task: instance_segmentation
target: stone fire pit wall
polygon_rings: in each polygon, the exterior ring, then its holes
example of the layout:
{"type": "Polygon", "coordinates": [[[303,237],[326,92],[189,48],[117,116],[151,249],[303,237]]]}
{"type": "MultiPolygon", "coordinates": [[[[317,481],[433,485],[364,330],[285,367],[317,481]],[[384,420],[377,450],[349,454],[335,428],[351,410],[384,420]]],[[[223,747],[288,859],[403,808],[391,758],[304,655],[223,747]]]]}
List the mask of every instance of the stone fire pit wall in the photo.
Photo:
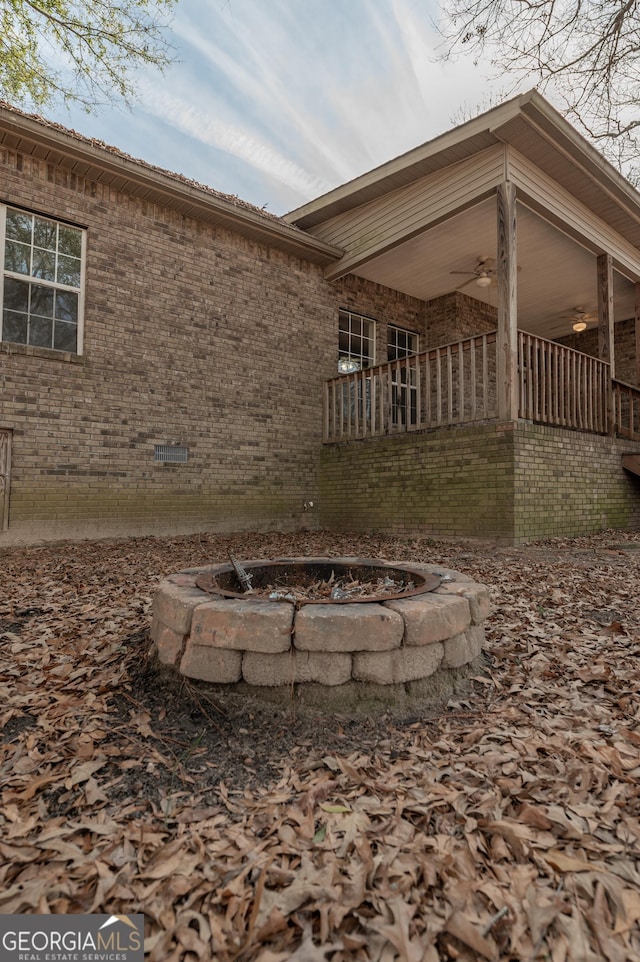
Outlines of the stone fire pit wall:
{"type": "MultiPolygon", "coordinates": [[[[196,587],[196,576],[215,573],[224,565],[189,569],[171,575],[159,585],[154,601],[151,635],[160,661],[187,677],[226,686],[243,681],[259,689],[314,684],[328,688],[365,683],[369,686],[404,685],[426,679],[440,671],[460,669],[477,659],[484,645],[484,622],[490,610],[489,589],[463,574],[440,565],[410,563],[410,568],[421,573],[440,575],[443,583],[432,592],[399,600],[343,604],[308,604],[297,607],[290,602],[251,598],[238,600],[215,596],[196,587]]],[[[332,559],[342,564],[356,563],[358,559],[332,559]]],[[[286,559],[293,562],[304,562],[310,559],[286,559]]],[[[387,562],[389,568],[400,564],[387,562]]]]}

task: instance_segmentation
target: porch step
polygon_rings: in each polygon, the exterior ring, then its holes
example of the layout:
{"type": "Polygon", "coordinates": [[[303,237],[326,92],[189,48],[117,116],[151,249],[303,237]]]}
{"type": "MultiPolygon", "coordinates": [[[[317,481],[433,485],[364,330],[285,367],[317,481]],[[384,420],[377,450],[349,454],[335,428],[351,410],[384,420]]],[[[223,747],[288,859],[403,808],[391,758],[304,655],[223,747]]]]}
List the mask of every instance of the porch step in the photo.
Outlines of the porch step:
{"type": "Polygon", "coordinates": [[[624,469],[636,475],[640,476],[640,454],[625,454],[621,456],[624,469]]]}

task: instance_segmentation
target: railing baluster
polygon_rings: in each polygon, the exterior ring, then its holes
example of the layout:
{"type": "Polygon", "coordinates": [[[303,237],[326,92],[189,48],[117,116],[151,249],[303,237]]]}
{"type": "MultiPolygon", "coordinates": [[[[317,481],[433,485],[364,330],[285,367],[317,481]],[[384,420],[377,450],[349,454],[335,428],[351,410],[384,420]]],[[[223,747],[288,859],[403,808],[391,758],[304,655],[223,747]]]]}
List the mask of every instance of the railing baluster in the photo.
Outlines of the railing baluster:
{"type": "Polygon", "coordinates": [[[464,380],[464,349],[463,342],[459,342],[458,347],[459,370],[458,373],[459,384],[458,399],[458,421],[461,422],[465,420],[465,403],[464,380]]]}
{"type": "Polygon", "coordinates": [[[470,344],[470,386],[471,408],[471,419],[476,420],[477,403],[476,394],[476,338],[472,338],[470,344]]]}

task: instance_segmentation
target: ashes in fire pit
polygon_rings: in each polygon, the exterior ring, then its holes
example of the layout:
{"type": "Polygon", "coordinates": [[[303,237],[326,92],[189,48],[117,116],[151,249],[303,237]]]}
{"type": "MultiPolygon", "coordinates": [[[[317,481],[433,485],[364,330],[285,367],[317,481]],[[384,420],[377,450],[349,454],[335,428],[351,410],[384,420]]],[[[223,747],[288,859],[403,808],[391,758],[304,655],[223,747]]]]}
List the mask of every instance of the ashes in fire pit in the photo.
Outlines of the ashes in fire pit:
{"type": "Polygon", "coordinates": [[[151,635],[161,661],[186,676],[218,685],[248,685],[257,690],[276,690],[290,700],[293,685],[297,690],[297,703],[314,702],[348,708],[356,701],[391,703],[412,694],[428,698],[430,689],[441,692],[443,679],[455,687],[455,677],[481,654],[484,641],[484,621],[489,611],[488,589],[459,572],[428,564],[407,564],[355,558],[299,558],[236,562],[180,571],[162,582],[155,596],[151,635]]]}

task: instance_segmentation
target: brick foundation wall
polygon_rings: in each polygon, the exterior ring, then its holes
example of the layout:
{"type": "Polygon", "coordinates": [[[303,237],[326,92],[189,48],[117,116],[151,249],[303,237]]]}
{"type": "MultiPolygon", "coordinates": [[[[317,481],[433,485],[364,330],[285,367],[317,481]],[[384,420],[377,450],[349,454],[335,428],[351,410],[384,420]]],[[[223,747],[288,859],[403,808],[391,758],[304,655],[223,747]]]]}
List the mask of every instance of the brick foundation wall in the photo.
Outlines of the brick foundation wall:
{"type": "Polygon", "coordinates": [[[326,445],[323,450],[320,512],[323,525],[347,530],[378,531],[407,534],[427,534],[443,537],[490,537],[509,542],[513,536],[514,522],[512,493],[514,474],[512,425],[491,424],[326,445]]]}
{"type": "Polygon", "coordinates": [[[322,455],[321,518],[326,526],[349,530],[431,535],[439,537],[480,537],[514,544],[556,536],[578,536],[609,528],[640,529],[640,480],[622,470],[622,454],[638,449],[632,442],[539,426],[508,422],[327,445],[322,455]]]}
{"type": "Polygon", "coordinates": [[[519,424],[514,435],[515,475],[514,513],[515,517],[514,540],[518,542],[555,536],[578,536],[610,528],[640,530],[640,480],[622,469],[622,454],[639,450],[637,443],[601,436],[536,425],[519,424]]]}

